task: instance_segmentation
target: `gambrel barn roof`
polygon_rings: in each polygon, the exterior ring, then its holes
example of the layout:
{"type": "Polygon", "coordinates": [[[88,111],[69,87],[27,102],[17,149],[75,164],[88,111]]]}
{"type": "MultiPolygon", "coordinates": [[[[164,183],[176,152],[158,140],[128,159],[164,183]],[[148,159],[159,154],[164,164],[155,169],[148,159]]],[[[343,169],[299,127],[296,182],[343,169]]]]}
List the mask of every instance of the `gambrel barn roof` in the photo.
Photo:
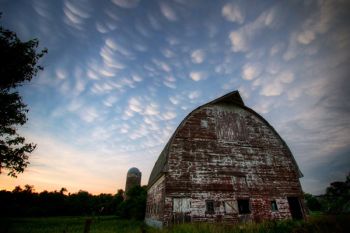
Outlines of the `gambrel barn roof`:
{"type": "Polygon", "coordinates": [[[167,172],[167,168],[166,166],[168,158],[169,150],[173,140],[176,137],[177,133],[185,123],[190,116],[194,113],[206,107],[220,103],[232,104],[241,108],[251,113],[257,117],[264,122],[267,126],[271,128],[272,130],[282,142],[289,152],[292,158],[292,160],[299,175],[299,178],[303,176],[289,148],[285,142],[271,125],[261,116],[253,110],[245,106],[245,105],[238,91],[236,90],[205,104],[200,106],[192,111],[191,113],[187,115],[177,128],[167,143],[165,147],[159,156],[152,170],[147,187],[151,187],[153,183],[155,183],[162,174],[167,172]]]}

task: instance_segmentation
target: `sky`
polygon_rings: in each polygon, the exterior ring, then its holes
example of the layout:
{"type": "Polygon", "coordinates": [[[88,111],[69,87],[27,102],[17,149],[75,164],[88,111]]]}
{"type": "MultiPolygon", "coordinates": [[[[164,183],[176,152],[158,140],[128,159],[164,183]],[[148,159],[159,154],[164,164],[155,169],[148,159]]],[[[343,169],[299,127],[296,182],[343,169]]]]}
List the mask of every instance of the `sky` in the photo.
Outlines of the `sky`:
{"type": "Polygon", "coordinates": [[[48,53],[39,62],[45,69],[19,89],[24,101],[29,106],[28,123],[18,130],[30,142],[36,142],[37,148],[30,156],[30,165],[17,179],[9,177],[3,172],[0,176],[0,189],[12,190],[16,185],[33,184],[36,191],[55,190],[65,187],[70,192],[85,190],[91,193],[116,193],[118,189],[125,189],[126,174],[129,168],[138,167],[142,173],[142,184],[146,184],[155,161],[170,137],[183,118],[197,107],[234,90],[239,90],[245,104],[263,116],[276,130],[289,146],[304,176],[301,180],[303,191],[321,195],[332,180],[344,180],[350,169],[350,26],[350,1],[323,1],[246,1],[174,0],[170,1],[142,0],[101,0],[97,1],[77,0],[56,1],[52,0],[0,0],[1,26],[16,32],[23,41],[36,38],[40,41],[40,48],[48,48],[48,53]]]}

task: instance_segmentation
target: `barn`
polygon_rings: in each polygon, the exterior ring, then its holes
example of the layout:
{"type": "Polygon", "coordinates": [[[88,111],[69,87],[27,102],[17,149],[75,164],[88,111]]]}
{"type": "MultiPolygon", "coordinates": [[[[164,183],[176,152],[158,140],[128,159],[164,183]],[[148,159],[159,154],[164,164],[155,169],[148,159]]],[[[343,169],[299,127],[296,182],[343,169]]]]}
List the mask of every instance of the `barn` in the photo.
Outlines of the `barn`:
{"type": "Polygon", "coordinates": [[[303,199],[303,194],[299,180],[303,176],[288,146],[275,130],[265,119],[250,108],[246,107],[238,91],[234,91],[194,109],[180,124],[159,156],[154,166],[149,179],[145,220],[147,224],[159,227],[171,225],[177,223],[202,221],[235,223],[273,219],[302,219],[305,215],[303,199]]]}

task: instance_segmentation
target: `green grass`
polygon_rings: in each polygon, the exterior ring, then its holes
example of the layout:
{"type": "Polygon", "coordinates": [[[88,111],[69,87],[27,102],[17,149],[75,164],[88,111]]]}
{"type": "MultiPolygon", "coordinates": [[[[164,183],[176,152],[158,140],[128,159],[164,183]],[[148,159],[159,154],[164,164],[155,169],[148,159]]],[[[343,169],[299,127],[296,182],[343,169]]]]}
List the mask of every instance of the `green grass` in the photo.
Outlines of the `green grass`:
{"type": "MultiPolygon", "coordinates": [[[[48,217],[46,218],[12,218],[4,219],[0,220],[0,233],[83,233],[86,220],[90,217],[48,217]]],[[[141,227],[143,223],[139,221],[123,220],[117,220],[117,218],[112,216],[107,217],[95,218],[89,218],[93,220],[90,227],[90,233],[131,233],[135,232],[139,233],[141,227]]]]}
{"type": "MultiPolygon", "coordinates": [[[[161,229],[163,230],[147,227],[145,227],[143,222],[128,220],[119,220],[113,216],[97,218],[92,218],[90,233],[141,233],[143,228],[146,233],[350,233],[350,216],[332,216],[318,215],[316,216],[310,216],[307,221],[293,221],[289,220],[281,221],[271,221],[259,223],[255,223],[232,225],[218,224],[200,223],[176,225],[172,227],[161,229]]],[[[14,218],[0,219],[0,233],[83,233],[85,222],[88,217],[51,217],[49,218],[14,218]]]]}
{"type": "Polygon", "coordinates": [[[315,217],[311,217],[306,221],[295,221],[291,220],[277,221],[268,221],[260,223],[253,223],[233,225],[215,224],[202,223],[196,224],[187,224],[179,225],[163,230],[162,233],[350,233],[350,216],[317,216],[315,217]]]}

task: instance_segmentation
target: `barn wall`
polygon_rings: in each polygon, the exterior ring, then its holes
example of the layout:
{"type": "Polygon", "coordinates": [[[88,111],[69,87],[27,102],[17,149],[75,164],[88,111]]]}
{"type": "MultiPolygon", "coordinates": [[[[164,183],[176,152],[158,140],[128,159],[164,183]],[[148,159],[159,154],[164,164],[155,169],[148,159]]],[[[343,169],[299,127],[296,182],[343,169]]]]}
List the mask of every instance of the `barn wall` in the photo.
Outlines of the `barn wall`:
{"type": "Polygon", "coordinates": [[[164,210],[165,188],[165,176],[163,175],[148,189],[147,194],[147,200],[146,211],[145,220],[147,224],[153,226],[158,227],[162,227],[163,223],[164,215],[163,217],[164,210]]]}
{"type": "Polygon", "coordinates": [[[186,221],[221,221],[225,220],[234,222],[256,220],[290,218],[287,196],[302,197],[302,192],[298,176],[298,170],[295,165],[289,150],[271,127],[266,124],[263,120],[251,112],[236,106],[221,104],[206,107],[194,112],[179,129],[172,142],[168,157],[164,216],[164,222],[169,223],[181,220],[178,213],[173,212],[174,198],[188,198],[191,203],[191,211],[184,213],[182,219],[186,221]],[[239,215],[236,210],[228,213],[227,208],[237,204],[237,199],[249,199],[251,213],[239,215]],[[205,200],[213,200],[215,211],[210,214],[206,213],[206,205],[205,200]],[[278,211],[271,211],[271,201],[277,201],[278,211]]]}

